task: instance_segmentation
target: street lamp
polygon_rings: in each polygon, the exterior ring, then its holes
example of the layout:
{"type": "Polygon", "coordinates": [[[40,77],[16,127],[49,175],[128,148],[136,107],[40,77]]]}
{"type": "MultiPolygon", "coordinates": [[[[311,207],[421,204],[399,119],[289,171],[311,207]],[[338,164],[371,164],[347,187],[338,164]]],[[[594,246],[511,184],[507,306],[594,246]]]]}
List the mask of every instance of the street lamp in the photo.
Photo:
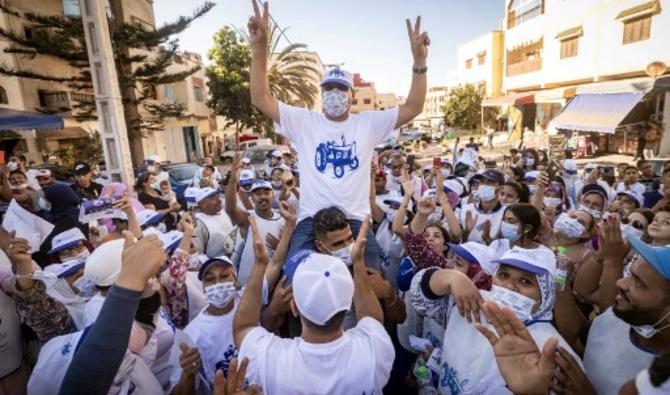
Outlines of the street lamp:
{"type": "Polygon", "coordinates": [[[661,61],[656,61],[649,63],[646,67],[645,71],[647,75],[655,79],[659,76],[663,75],[667,71],[667,67],[665,63],[661,61]]]}

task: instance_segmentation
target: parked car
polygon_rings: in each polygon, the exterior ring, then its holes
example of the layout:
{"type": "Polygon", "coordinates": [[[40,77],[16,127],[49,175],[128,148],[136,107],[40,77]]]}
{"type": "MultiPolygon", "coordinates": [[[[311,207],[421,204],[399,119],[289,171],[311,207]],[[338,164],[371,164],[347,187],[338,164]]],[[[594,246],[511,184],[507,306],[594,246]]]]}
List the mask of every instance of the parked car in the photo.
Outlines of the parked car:
{"type": "Polygon", "coordinates": [[[290,152],[290,147],[283,145],[260,145],[258,146],[252,147],[245,150],[242,156],[249,159],[252,166],[257,170],[263,170],[265,161],[269,153],[278,150],[283,153],[290,152]]]}
{"type": "MultiPolygon", "coordinates": [[[[162,169],[168,173],[171,186],[176,195],[178,200],[183,201],[185,188],[192,186],[193,179],[197,172],[200,171],[200,167],[194,163],[183,163],[179,164],[168,164],[162,165],[162,169]]],[[[136,178],[137,177],[146,171],[146,167],[138,167],[133,169],[136,178]]]]}

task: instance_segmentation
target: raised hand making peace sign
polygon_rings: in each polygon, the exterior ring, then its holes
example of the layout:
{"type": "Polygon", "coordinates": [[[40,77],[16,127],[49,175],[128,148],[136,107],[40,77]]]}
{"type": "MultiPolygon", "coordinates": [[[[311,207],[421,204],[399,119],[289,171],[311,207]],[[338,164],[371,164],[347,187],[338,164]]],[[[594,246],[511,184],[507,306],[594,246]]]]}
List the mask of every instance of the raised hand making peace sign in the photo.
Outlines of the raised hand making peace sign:
{"type": "Polygon", "coordinates": [[[257,0],[252,0],[254,15],[250,17],[248,24],[249,36],[253,47],[264,47],[268,45],[269,29],[269,10],[267,0],[263,5],[263,12],[261,13],[258,2],[257,0]]]}
{"type": "Polygon", "coordinates": [[[428,47],[430,44],[430,39],[427,32],[421,32],[421,17],[417,16],[414,27],[412,27],[410,20],[406,18],[406,23],[411,46],[412,55],[414,60],[415,66],[420,68],[425,67],[428,53],[428,47]]]}

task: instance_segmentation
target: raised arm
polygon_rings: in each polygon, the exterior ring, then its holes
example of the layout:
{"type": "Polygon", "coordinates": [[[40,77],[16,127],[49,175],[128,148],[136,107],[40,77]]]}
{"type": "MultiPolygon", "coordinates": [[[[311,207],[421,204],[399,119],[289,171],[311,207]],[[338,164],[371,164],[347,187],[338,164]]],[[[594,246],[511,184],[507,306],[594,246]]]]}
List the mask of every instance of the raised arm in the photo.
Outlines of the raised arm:
{"type": "Polygon", "coordinates": [[[250,331],[258,325],[261,312],[262,300],[262,283],[266,268],[269,261],[269,254],[261,237],[254,217],[249,218],[253,239],[253,244],[255,255],[255,259],[249,280],[245,288],[233,321],[233,333],[236,346],[240,348],[245,337],[250,331]]]}
{"type": "Polygon", "coordinates": [[[376,197],[376,191],[374,183],[374,171],[372,171],[370,179],[370,187],[369,202],[371,209],[371,213],[374,224],[378,224],[383,221],[385,214],[381,207],[377,204],[376,197]]]}
{"type": "Polygon", "coordinates": [[[359,321],[367,315],[383,324],[384,320],[383,310],[375,293],[368,281],[368,274],[364,258],[364,253],[367,234],[368,234],[370,218],[366,217],[364,220],[355,243],[352,255],[353,264],[354,294],[353,302],[356,314],[357,321],[359,321]]]}
{"type": "Polygon", "coordinates": [[[434,169],[436,181],[436,186],[437,196],[442,208],[443,216],[443,221],[447,223],[450,236],[451,236],[452,242],[457,242],[461,240],[462,234],[460,224],[452,208],[448,198],[444,190],[444,179],[440,170],[441,169],[434,169]]]}
{"type": "Polygon", "coordinates": [[[226,213],[231,219],[234,224],[242,228],[247,228],[249,224],[248,218],[249,214],[239,208],[237,203],[238,193],[238,184],[241,165],[241,157],[239,152],[235,152],[234,158],[229,180],[225,190],[225,209],[226,213]]]}
{"type": "Polygon", "coordinates": [[[426,60],[430,41],[427,32],[421,32],[421,17],[417,16],[413,29],[408,18],[406,22],[414,62],[412,68],[412,80],[410,90],[405,103],[399,107],[398,119],[396,124],[396,128],[400,127],[413,119],[422,112],[427,90],[427,71],[426,60]]]}
{"type": "Polygon", "coordinates": [[[295,209],[289,202],[280,202],[280,214],[285,220],[285,224],[281,231],[281,235],[279,243],[276,248],[266,272],[265,276],[268,283],[268,289],[270,290],[274,289],[288,254],[288,251],[291,239],[297,223],[297,214],[295,209]]]}
{"type": "Polygon", "coordinates": [[[406,170],[403,170],[402,176],[403,184],[404,195],[402,199],[401,204],[392,224],[392,229],[394,233],[404,240],[407,229],[405,222],[407,214],[407,209],[413,193],[413,187],[408,174],[406,170]]]}
{"type": "Polygon", "coordinates": [[[252,0],[254,11],[254,15],[249,19],[248,26],[249,34],[251,42],[251,62],[250,85],[251,101],[254,106],[264,114],[275,122],[280,124],[279,108],[278,101],[271,95],[267,71],[268,42],[269,36],[269,13],[267,0],[265,3],[262,14],[259,8],[257,0],[252,0]]]}
{"type": "Polygon", "coordinates": [[[137,218],[136,213],[133,206],[128,199],[127,194],[124,193],[121,199],[120,199],[113,203],[115,207],[123,211],[126,215],[128,219],[128,229],[134,237],[139,239],[143,237],[143,233],[141,227],[137,218]]]}

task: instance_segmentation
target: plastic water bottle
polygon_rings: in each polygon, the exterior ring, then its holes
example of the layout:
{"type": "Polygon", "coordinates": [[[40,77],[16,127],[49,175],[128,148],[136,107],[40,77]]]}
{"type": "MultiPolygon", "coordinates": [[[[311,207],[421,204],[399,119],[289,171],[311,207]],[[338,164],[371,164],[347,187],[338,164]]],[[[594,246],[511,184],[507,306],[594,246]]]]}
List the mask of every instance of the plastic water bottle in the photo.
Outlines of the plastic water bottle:
{"type": "Polygon", "coordinates": [[[418,395],[437,395],[437,390],[433,386],[432,381],[432,377],[430,369],[426,366],[424,361],[422,359],[418,359],[414,370],[414,374],[416,378],[418,386],[418,395]]]}
{"type": "Polygon", "coordinates": [[[559,287],[561,291],[565,289],[567,278],[568,265],[567,264],[568,259],[567,252],[567,248],[559,245],[556,249],[556,264],[557,266],[555,278],[555,282],[559,287]]]}

